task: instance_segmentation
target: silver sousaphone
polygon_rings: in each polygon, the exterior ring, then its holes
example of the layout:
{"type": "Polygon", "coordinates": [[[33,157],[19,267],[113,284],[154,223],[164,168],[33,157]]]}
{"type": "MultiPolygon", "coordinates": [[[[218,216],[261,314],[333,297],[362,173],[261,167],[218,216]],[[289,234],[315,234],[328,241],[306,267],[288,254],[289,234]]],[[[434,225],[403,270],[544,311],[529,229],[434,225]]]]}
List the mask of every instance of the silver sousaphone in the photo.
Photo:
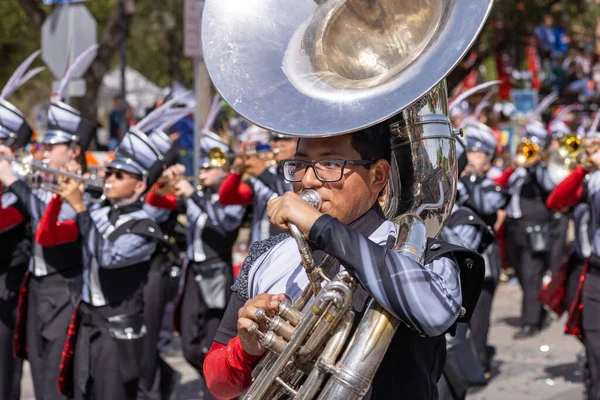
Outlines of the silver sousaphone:
{"type": "MultiPolygon", "coordinates": [[[[448,117],[447,91],[444,78],[464,56],[478,35],[492,7],[492,0],[206,0],[203,17],[202,35],[203,53],[209,73],[219,93],[241,115],[265,129],[297,137],[322,137],[350,133],[386,121],[392,134],[392,170],[385,212],[397,225],[399,235],[394,250],[423,263],[426,238],[437,236],[451,211],[456,191],[457,169],[454,140],[456,133],[448,117]]],[[[353,337],[348,336],[353,317],[348,298],[357,284],[346,272],[329,281],[311,262],[301,235],[293,235],[298,242],[311,284],[293,306],[282,303],[277,317],[270,319],[261,313],[269,328],[267,332],[256,332],[270,351],[262,360],[252,386],[245,395],[245,399],[271,399],[285,392],[297,399],[360,399],[366,393],[400,321],[372,300],[353,337]]],[[[467,321],[473,311],[462,308],[460,317],[467,321]]]]}

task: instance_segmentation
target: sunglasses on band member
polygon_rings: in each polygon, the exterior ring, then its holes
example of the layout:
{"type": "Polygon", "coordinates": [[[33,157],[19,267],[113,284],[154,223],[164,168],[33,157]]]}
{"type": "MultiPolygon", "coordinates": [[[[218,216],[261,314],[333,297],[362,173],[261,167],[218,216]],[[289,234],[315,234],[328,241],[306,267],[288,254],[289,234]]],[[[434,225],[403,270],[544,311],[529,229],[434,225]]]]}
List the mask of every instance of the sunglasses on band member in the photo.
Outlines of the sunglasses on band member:
{"type": "Polygon", "coordinates": [[[290,182],[301,182],[305,175],[308,168],[312,168],[315,175],[321,182],[337,182],[342,179],[344,171],[346,165],[362,165],[368,168],[376,162],[371,160],[350,160],[326,159],[313,162],[291,159],[281,161],[281,166],[286,180],[290,182]]]}
{"type": "Polygon", "coordinates": [[[110,169],[112,170],[107,170],[105,173],[105,179],[108,179],[109,177],[114,175],[115,179],[120,180],[122,180],[126,178],[124,177],[129,177],[137,179],[141,179],[139,177],[133,174],[127,173],[123,171],[119,170],[114,170],[110,169]]]}

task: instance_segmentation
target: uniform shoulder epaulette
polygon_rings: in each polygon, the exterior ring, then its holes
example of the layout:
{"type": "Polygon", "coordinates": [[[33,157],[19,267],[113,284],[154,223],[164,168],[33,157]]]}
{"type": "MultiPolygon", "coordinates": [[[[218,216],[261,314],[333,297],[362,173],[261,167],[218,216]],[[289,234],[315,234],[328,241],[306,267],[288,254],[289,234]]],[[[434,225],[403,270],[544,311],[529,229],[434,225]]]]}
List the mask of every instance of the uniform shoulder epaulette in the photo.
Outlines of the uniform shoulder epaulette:
{"type": "Polygon", "coordinates": [[[168,242],[168,236],[164,234],[159,225],[154,220],[147,218],[142,219],[132,219],[125,222],[113,231],[108,237],[109,241],[113,242],[120,236],[126,234],[135,234],[149,237],[164,242],[168,242]]]}
{"type": "Polygon", "coordinates": [[[427,250],[425,256],[425,264],[428,264],[441,257],[449,257],[454,259],[457,263],[460,270],[460,278],[462,297],[462,305],[458,320],[458,322],[468,322],[471,317],[479,298],[480,293],[482,289],[485,275],[485,263],[483,257],[477,252],[436,239],[429,238],[427,242],[427,250]]]}

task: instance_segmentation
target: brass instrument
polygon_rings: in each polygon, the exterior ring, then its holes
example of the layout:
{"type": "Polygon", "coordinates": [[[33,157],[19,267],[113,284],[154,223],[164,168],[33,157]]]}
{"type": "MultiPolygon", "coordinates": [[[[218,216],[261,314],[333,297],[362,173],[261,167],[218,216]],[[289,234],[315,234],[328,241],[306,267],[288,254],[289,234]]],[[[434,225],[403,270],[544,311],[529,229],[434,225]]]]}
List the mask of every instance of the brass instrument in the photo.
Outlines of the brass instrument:
{"type": "MultiPolygon", "coordinates": [[[[392,140],[391,170],[384,210],[386,217],[395,224],[399,236],[392,250],[422,264],[428,235],[433,238],[440,232],[451,211],[456,193],[457,173],[455,138],[458,133],[450,123],[445,77],[465,55],[481,29],[491,9],[492,0],[263,0],[254,3],[243,0],[207,0],[203,13],[202,44],[211,50],[204,52],[206,65],[215,86],[225,101],[251,122],[268,130],[302,138],[318,138],[347,134],[387,120],[392,140]]],[[[282,302],[273,319],[258,309],[256,317],[266,322],[268,330],[251,329],[269,351],[255,369],[252,384],[244,396],[246,400],[278,399],[284,393],[296,399],[356,400],[365,397],[400,323],[398,319],[374,300],[370,302],[356,330],[352,332],[354,314],[351,307],[352,294],[358,283],[345,271],[330,279],[316,266],[303,235],[290,225],[310,284],[294,304],[282,302]]],[[[468,323],[477,299],[473,305],[463,302],[458,321],[468,323]]],[[[300,195],[318,209],[317,194],[308,192],[300,195]]]]}
{"type": "Polygon", "coordinates": [[[515,162],[518,167],[528,167],[532,166],[541,159],[542,153],[540,150],[540,146],[529,139],[524,138],[518,146],[517,145],[515,162]]]}
{"type": "Polygon", "coordinates": [[[599,150],[599,144],[595,143],[591,144],[584,144],[581,137],[574,133],[570,133],[561,137],[559,141],[559,147],[556,151],[552,153],[548,162],[548,171],[551,179],[555,184],[559,183],[571,173],[578,165],[582,165],[585,169],[590,170],[595,169],[594,165],[588,161],[588,153],[593,153],[599,150]]]}
{"type": "Polygon", "coordinates": [[[279,152],[279,148],[267,150],[258,150],[255,148],[244,152],[238,153],[225,154],[220,148],[216,147],[209,151],[207,156],[208,160],[208,167],[215,168],[223,168],[229,165],[232,160],[239,157],[245,157],[265,155],[269,155],[270,159],[279,152]]]}
{"type": "Polygon", "coordinates": [[[192,185],[195,186],[196,190],[202,190],[202,185],[198,182],[201,180],[197,177],[189,176],[181,176],[183,177],[178,177],[174,180],[166,178],[160,178],[156,183],[151,190],[151,192],[160,195],[176,195],[176,188],[174,184],[175,183],[181,180],[184,180],[192,182],[192,185]]]}
{"type": "Polygon", "coordinates": [[[60,190],[57,182],[51,182],[39,175],[49,174],[55,177],[59,177],[81,181],[84,185],[86,191],[102,191],[103,185],[99,179],[95,178],[87,178],[80,174],[65,171],[55,168],[50,167],[44,163],[39,162],[34,160],[33,155],[24,150],[20,150],[13,156],[0,155],[0,160],[10,161],[13,172],[18,176],[25,178],[30,185],[35,188],[42,188],[56,193],[60,190]]]}

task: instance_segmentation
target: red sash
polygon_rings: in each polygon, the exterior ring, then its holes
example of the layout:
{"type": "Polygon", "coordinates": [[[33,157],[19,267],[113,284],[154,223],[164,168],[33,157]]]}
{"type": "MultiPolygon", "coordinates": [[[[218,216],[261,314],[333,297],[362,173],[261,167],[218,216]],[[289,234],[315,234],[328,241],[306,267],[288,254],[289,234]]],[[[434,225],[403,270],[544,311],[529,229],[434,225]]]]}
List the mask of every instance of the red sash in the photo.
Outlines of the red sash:
{"type": "Polygon", "coordinates": [[[17,310],[16,323],[13,338],[13,354],[15,358],[22,359],[27,359],[28,351],[26,336],[27,324],[28,293],[28,287],[31,274],[27,271],[19,290],[17,310]]]}
{"type": "Polygon", "coordinates": [[[539,291],[537,298],[541,303],[549,308],[560,317],[568,307],[564,302],[565,292],[565,286],[568,278],[569,266],[569,262],[567,261],[561,266],[557,272],[552,275],[552,279],[550,283],[539,291]]]}
{"type": "Polygon", "coordinates": [[[70,398],[74,396],[74,359],[77,337],[77,331],[79,326],[80,320],[78,313],[79,303],[76,306],[71,318],[68,328],[61,359],[59,366],[58,392],[70,398]]]}
{"type": "Polygon", "coordinates": [[[588,261],[584,265],[583,270],[580,277],[580,280],[577,292],[569,311],[569,317],[565,326],[564,330],[565,334],[573,335],[581,339],[583,338],[582,323],[582,313],[584,305],[582,301],[582,294],[585,280],[589,267],[588,261]]]}

